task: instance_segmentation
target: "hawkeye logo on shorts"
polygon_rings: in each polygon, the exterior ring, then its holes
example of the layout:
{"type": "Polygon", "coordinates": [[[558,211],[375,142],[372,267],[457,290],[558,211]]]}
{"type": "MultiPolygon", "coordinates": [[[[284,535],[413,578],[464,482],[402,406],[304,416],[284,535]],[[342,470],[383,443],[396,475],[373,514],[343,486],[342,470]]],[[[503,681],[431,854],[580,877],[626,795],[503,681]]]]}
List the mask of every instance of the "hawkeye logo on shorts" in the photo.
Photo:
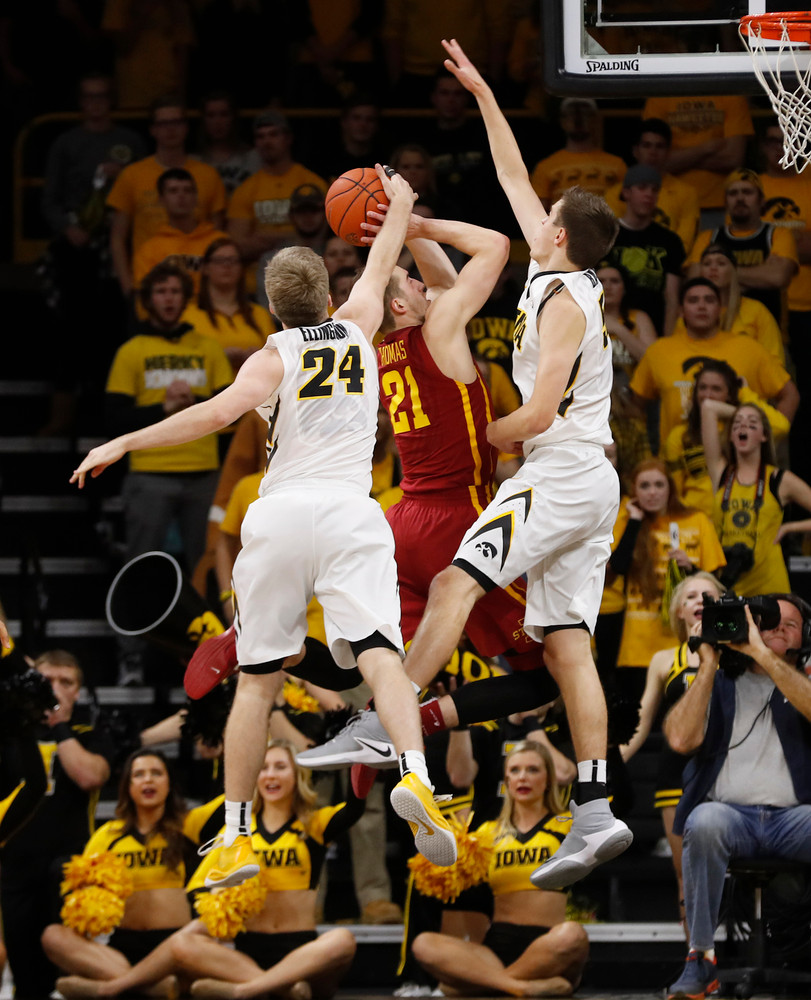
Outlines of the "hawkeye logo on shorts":
{"type": "MultiPolygon", "coordinates": [[[[501,553],[500,569],[502,570],[510,550],[514,527],[514,520],[515,512],[511,510],[498,516],[483,526],[472,536],[471,541],[494,531],[499,535],[500,544],[484,540],[475,545],[475,549],[487,558],[496,558],[500,549],[501,553]]],[[[499,505],[501,506],[509,503],[520,502],[524,504],[523,519],[526,523],[532,500],[531,490],[526,490],[505,498],[499,505]]]]}

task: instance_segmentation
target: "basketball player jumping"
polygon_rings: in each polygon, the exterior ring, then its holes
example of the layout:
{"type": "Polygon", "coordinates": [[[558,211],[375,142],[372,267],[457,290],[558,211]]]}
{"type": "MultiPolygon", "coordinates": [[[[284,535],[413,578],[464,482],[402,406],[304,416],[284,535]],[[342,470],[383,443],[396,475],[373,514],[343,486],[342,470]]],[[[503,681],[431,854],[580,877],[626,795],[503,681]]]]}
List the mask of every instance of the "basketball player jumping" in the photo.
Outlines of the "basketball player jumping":
{"type": "Polygon", "coordinates": [[[383,317],[383,295],[403,242],[415,195],[403,179],[377,168],[391,206],[365,269],[345,304],[329,319],[327,273],[322,260],[307,248],[287,248],[275,256],[265,272],[268,297],[284,328],[242,366],[233,384],[211,399],[92,450],[71,477],[82,487],[88,472],[95,476],[130,450],[184,443],[227,426],[249,409],[258,408],[268,416],[268,465],[258,500],[252,504],[242,526],[243,547],[234,566],[239,681],[225,736],[226,831],[219,858],[206,883],[210,886],[236,885],[260,871],[250,840],[251,797],[264,754],[269,713],[282,682],[285,659],[299,655],[306,632],[306,606],[314,593],[322,604],[331,654],[341,668],[357,666],[373,691],[379,711],[399,757],[402,777],[390,796],[395,811],[410,823],[418,850],[437,865],[449,865],[457,858],[455,836],[435,805],[425,763],[416,697],[401,665],[400,613],[391,533],[380,507],[369,495],[378,406],[376,359],[371,343],[383,317]]]}
{"type": "Polygon", "coordinates": [[[527,574],[528,584],[525,630],[544,645],[545,661],[563,696],[578,761],[577,802],[572,805],[573,825],[559,850],[530,876],[533,884],[542,889],[560,889],[586,876],[596,865],[621,853],[633,840],[628,827],[612,815],[606,796],[606,704],[589,644],[596,620],[619,500],[618,479],[603,450],[612,440],[608,425],[612,371],[610,343],[603,323],[602,288],[592,269],[611,247],[619,225],[605,201],[578,188],[570,189],[547,214],[533,190],[516,141],[487,84],[455,41],[442,42],[451,57],[444,64],[478,100],[500,180],[530,248],[531,262],[515,325],[513,371],[524,402],[518,410],[488,425],[487,439],[502,452],[524,451],[525,463],[517,474],[502,484],[496,495],[466,533],[451,564],[433,579],[426,611],[405,659],[409,677],[431,678],[443,667],[456,647],[472,607],[482,596],[527,574]]]}

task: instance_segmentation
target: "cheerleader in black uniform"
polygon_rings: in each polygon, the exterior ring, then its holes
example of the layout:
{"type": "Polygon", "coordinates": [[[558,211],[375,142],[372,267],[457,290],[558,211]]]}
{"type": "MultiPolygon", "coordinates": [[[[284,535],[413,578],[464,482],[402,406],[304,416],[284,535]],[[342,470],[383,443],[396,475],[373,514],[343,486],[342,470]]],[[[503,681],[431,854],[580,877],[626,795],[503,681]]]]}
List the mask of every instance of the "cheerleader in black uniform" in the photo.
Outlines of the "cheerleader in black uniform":
{"type": "Polygon", "coordinates": [[[565,920],[567,892],[535,889],[528,876],[557,850],[573,822],[560,802],[552,761],[545,747],[527,739],[517,744],[505,758],[504,803],[500,817],[479,827],[480,834],[493,837],[494,847],[487,878],[493,897],[493,920],[482,944],[442,934],[424,932],[415,939],[412,950],[416,958],[450,995],[476,996],[506,993],[515,996],[569,996],[579,983],[588,955],[588,938],[581,924],[565,920]]]}

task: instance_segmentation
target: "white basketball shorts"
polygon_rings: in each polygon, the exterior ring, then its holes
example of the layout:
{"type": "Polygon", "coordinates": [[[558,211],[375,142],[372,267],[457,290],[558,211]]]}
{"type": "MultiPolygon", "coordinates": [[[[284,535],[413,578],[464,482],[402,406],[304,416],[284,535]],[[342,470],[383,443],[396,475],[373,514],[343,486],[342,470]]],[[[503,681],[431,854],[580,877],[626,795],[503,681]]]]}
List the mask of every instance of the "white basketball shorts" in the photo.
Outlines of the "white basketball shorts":
{"type": "Polygon", "coordinates": [[[527,606],[524,628],[536,641],[542,641],[544,628],[584,622],[593,633],[603,591],[605,571],[619,504],[619,478],[599,445],[556,445],[535,449],[516,475],[502,483],[491,503],[467,531],[454,558],[467,564],[482,585],[506,586],[520,576],[527,575],[527,606]]]}
{"type": "Polygon", "coordinates": [[[259,664],[297,654],[307,633],[306,608],[314,594],[323,607],[326,639],[338,666],[351,669],[357,663],[348,643],[364,639],[378,631],[402,653],[399,604],[393,536],[379,504],[373,499],[333,484],[303,487],[298,483],[296,487],[282,488],[252,502],[241,526],[242,547],[233,569],[236,616],[237,654],[240,665],[259,664]]]}

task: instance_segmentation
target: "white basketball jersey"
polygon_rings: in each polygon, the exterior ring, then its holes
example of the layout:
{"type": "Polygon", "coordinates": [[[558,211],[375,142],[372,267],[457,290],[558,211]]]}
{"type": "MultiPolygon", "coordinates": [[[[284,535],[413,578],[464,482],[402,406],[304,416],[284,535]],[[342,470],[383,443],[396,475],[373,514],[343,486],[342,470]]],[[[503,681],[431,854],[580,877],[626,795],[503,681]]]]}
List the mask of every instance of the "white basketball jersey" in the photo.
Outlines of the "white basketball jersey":
{"type": "Polygon", "coordinates": [[[552,425],[545,431],[525,441],[525,454],[535,447],[565,442],[607,445],[613,441],[608,423],[613,375],[610,339],[604,325],[602,285],[593,270],[542,272],[537,262],[531,261],[525,286],[519,303],[513,338],[513,377],[521,393],[523,402],[527,402],[533,393],[540,356],[540,340],[538,334],[538,319],[547,301],[553,297],[562,282],[584,314],[586,322],[585,332],[562,399],[552,425]]]}
{"type": "Polygon", "coordinates": [[[358,326],[352,322],[328,320],[316,326],[286,329],[269,336],[267,349],[277,348],[284,365],[283,379],[277,391],[257,410],[268,422],[267,461],[265,475],[260,486],[260,495],[264,496],[276,486],[298,481],[332,481],[368,495],[371,488],[371,469],[376,430],[379,393],[375,352],[358,326]]]}

